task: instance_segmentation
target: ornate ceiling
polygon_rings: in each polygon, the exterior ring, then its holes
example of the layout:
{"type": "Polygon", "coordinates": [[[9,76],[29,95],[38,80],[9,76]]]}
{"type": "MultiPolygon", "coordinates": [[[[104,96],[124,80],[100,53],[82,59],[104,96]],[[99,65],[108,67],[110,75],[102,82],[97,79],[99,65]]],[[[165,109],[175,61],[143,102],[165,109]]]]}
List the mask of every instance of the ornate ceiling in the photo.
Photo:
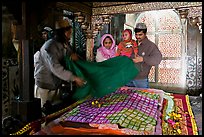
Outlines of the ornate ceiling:
{"type": "MultiPolygon", "coordinates": [[[[129,4],[136,4],[140,2],[79,2],[82,4],[87,6],[91,8],[96,8],[110,6],[126,5],[129,4]]],[[[143,1],[142,3],[144,3],[143,1]]]]}
{"type": "Polygon", "coordinates": [[[100,3],[96,2],[92,4],[96,6],[94,7],[93,5],[92,11],[92,15],[99,15],[110,14],[127,13],[132,13],[144,11],[156,10],[169,9],[178,9],[183,8],[198,7],[202,7],[202,2],[148,2],[144,3],[132,2],[113,2],[109,4],[111,5],[107,5],[107,3],[100,3]]]}

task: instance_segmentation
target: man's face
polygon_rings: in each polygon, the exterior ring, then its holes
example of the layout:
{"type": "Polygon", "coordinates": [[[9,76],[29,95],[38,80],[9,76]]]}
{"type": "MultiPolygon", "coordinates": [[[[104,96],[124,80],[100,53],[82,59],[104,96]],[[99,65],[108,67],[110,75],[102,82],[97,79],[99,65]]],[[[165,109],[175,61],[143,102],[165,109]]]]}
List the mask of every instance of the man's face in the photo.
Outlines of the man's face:
{"type": "Polygon", "coordinates": [[[72,29],[68,29],[70,30],[65,31],[65,35],[68,40],[70,40],[71,39],[72,29]]]}
{"type": "Polygon", "coordinates": [[[139,43],[140,42],[146,37],[146,34],[142,31],[135,33],[135,36],[139,43]]]}
{"type": "Polygon", "coordinates": [[[42,33],[42,37],[46,42],[48,38],[48,33],[45,31],[43,31],[42,33]]]}

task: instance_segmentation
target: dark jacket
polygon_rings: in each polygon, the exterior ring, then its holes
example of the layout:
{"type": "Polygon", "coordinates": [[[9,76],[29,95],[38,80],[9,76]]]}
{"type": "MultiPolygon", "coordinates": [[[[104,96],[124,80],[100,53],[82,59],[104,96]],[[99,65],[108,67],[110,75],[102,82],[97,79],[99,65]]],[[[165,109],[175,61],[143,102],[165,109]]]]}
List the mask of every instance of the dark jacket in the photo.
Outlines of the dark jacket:
{"type": "Polygon", "coordinates": [[[134,64],[140,69],[139,75],[134,79],[144,79],[148,78],[149,73],[152,66],[159,65],[159,63],[160,63],[162,59],[162,55],[157,46],[146,37],[142,42],[139,46],[138,44],[138,55],[143,57],[143,62],[138,63],[134,64]]]}

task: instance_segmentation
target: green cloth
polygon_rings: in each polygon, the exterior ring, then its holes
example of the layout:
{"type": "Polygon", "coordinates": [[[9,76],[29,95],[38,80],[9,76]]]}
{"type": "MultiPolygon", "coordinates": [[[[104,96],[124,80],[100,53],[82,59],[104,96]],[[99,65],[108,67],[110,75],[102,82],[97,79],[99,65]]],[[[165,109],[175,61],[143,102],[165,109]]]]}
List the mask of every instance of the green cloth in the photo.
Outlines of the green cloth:
{"type": "Polygon", "coordinates": [[[69,57],[65,57],[66,65],[66,69],[70,70],[71,71],[77,76],[82,78],[87,81],[87,82],[88,83],[81,87],[77,87],[75,92],[74,93],[73,98],[76,99],[82,99],[89,95],[96,98],[104,96],[117,90],[118,88],[123,86],[129,82],[136,77],[139,72],[139,69],[135,67],[134,62],[129,58],[125,56],[119,56],[107,60],[102,62],[90,62],[81,60],[75,61],[71,61],[69,57]]]}

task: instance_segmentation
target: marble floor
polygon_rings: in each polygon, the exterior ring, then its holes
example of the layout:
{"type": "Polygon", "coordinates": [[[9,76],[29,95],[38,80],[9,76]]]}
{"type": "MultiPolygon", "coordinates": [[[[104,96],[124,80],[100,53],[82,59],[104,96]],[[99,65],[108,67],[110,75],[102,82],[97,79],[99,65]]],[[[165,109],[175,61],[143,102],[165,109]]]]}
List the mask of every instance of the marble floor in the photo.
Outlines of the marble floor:
{"type": "Polygon", "coordinates": [[[189,96],[189,98],[192,110],[195,118],[198,130],[198,134],[201,135],[202,135],[202,94],[199,95],[201,96],[189,96]]]}

